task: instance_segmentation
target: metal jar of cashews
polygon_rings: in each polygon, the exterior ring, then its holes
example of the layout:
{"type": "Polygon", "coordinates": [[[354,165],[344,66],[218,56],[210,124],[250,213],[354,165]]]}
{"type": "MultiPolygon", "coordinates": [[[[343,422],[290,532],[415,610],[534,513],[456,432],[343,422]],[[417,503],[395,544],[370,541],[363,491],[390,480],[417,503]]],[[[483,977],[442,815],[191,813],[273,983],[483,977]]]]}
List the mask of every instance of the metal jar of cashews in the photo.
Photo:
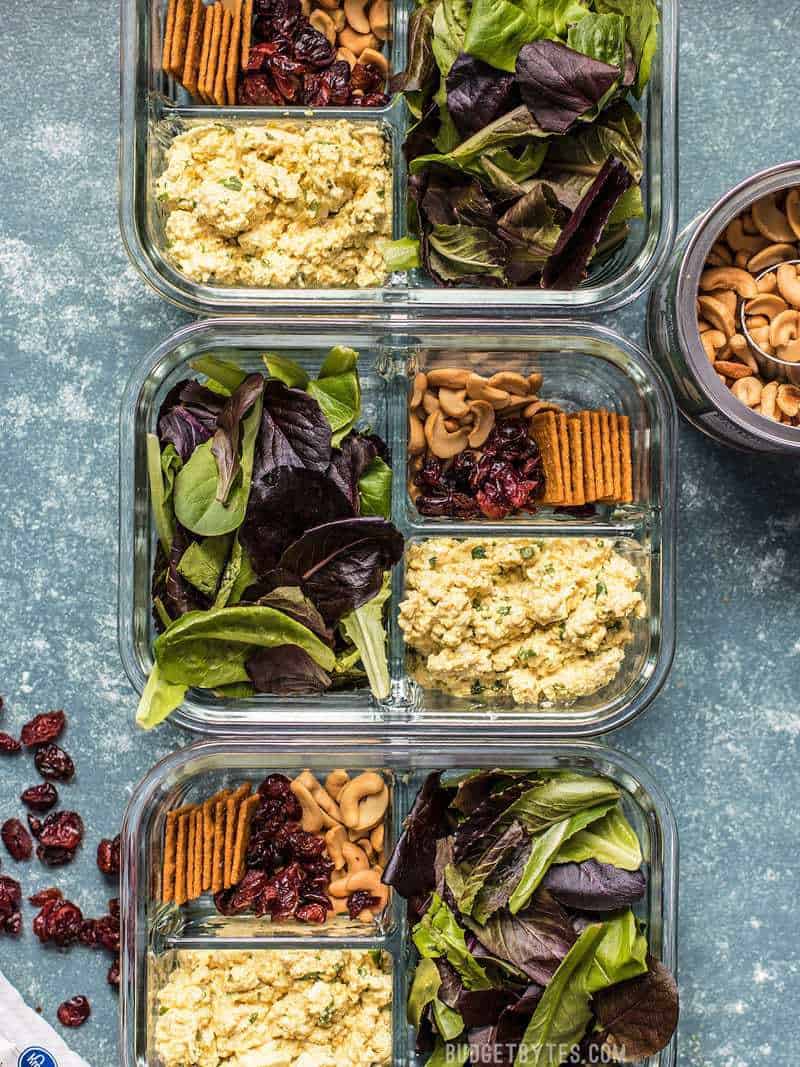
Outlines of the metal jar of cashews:
{"type": "Polygon", "coordinates": [[[678,238],[674,252],[654,284],[649,303],[647,326],[650,349],[669,377],[681,411],[694,426],[720,442],[745,451],[800,454],[800,161],[792,161],[770,168],[743,181],[687,227],[678,238]]]}

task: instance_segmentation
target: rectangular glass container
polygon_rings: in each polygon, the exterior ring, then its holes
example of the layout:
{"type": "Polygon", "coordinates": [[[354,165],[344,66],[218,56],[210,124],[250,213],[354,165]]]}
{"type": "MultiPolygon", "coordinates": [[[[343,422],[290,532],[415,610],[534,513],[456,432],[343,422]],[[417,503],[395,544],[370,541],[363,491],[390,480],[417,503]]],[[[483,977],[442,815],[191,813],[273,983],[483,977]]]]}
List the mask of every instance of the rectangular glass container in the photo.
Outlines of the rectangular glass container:
{"type": "Polygon", "coordinates": [[[634,622],[634,636],[617,677],[605,689],[570,706],[518,706],[504,708],[423,689],[407,675],[404,638],[396,620],[404,586],[403,565],[395,568],[388,621],[392,692],[388,701],[377,703],[367,689],[331,692],[315,697],[221,699],[206,690],[191,690],[173,718],[190,729],[212,734],[260,733],[276,724],[322,724],[332,729],[343,723],[370,723],[418,734],[452,728],[553,737],[597,735],[619,727],[641,713],[659,691],[671,666],[675,635],[674,599],[676,414],[660,373],[638,347],[605,328],[572,322],[448,325],[384,317],[377,322],[344,324],[330,319],[215,320],[187,325],[168,338],[137,368],[126,389],[121,410],[119,633],[122,660],[131,682],[140,693],[152,665],[153,628],[150,586],[155,537],[152,523],[146,460],[146,434],[155,428],[159,407],[170,388],[193,373],[190,362],[210,350],[249,369],[264,369],[258,353],[275,350],[299,361],[313,376],[334,344],[350,345],[359,351],[363,399],[362,417],[389,445],[394,473],[392,520],[408,540],[441,535],[519,537],[606,537],[641,570],[646,616],[634,622]],[[548,509],[498,522],[425,519],[412,507],[407,488],[407,403],[413,375],[421,368],[468,363],[490,372],[517,367],[544,373],[543,397],[557,399],[569,408],[606,406],[630,417],[633,441],[635,503],[616,507],[600,506],[595,516],[582,519],[548,509]]]}
{"type": "MultiPolygon", "coordinates": [[[[286,929],[252,917],[225,918],[216,914],[209,895],[184,910],[158,904],[161,845],[166,812],[181,803],[206,796],[230,781],[255,780],[277,770],[292,774],[308,766],[319,778],[336,767],[379,769],[392,784],[390,843],[396,839],[421,785],[430,771],[496,767],[569,769],[605,775],[622,790],[624,811],[641,841],[648,890],[635,912],[647,925],[650,952],[675,974],[677,969],[677,893],[678,851],[677,832],[669,801],[646,771],[627,756],[603,745],[588,743],[542,744],[495,741],[474,745],[458,740],[388,741],[375,737],[329,740],[299,736],[271,741],[223,739],[196,743],[165,758],[141,781],[128,806],[122,829],[122,911],[120,1048],[123,1067],[156,1062],[153,1045],[157,986],[173,965],[175,951],[182,948],[278,950],[293,948],[359,948],[384,950],[391,957],[393,978],[393,1067],[417,1067],[422,1062],[414,1053],[414,1031],[406,1022],[405,1006],[413,970],[414,951],[403,900],[393,893],[388,919],[375,929],[339,920],[324,927],[286,929]]],[[[643,1067],[675,1067],[676,1037],[643,1067]]]]}
{"type": "MultiPolygon", "coordinates": [[[[636,105],[644,124],[644,217],[633,222],[630,235],[622,247],[593,268],[588,279],[576,290],[438,288],[420,270],[394,273],[381,288],[368,289],[281,289],[229,287],[195,283],[176,270],[167,259],[164,230],[152,186],[162,165],[164,144],[189,123],[199,121],[236,122],[292,117],[314,123],[344,118],[357,122],[381,122],[389,139],[394,182],[393,237],[402,237],[406,231],[405,166],[402,145],[411,115],[399,97],[383,108],[221,107],[190,103],[185,92],[161,72],[161,52],[166,0],[131,0],[121,6],[121,131],[119,165],[120,224],[123,241],[133,262],[147,282],[164,298],[197,314],[218,314],[316,306],[353,312],[419,308],[420,313],[485,314],[489,307],[498,316],[537,312],[561,314],[608,311],[632,301],[644,291],[670,249],[675,231],[677,191],[676,161],[678,0],[660,0],[662,22],[648,89],[636,105]]],[[[414,0],[393,0],[393,38],[388,51],[392,70],[402,70],[406,60],[408,23],[414,0]]]]}

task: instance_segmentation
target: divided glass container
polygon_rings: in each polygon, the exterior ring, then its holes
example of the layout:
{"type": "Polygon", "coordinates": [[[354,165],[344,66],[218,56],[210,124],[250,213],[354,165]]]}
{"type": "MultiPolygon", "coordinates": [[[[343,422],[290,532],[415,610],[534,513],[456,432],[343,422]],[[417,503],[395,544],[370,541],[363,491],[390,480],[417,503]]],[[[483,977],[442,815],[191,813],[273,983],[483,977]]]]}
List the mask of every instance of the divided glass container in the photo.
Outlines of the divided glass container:
{"type": "Polygon", "coordinates": [[[337,728],[349,724],[395,730],[405,737],[455,730],[546,737],[593,736],[615,729],[639,715],[660,690],[672,662],[675,636],[674,591],[675,576],[676,418],[673,402],[659,371],[638,347],[605,328],[561,320],[508,325],[478,321],[466,326],[382,316],[370,322],[298,319],[222,319],[190,324],[159,345],[133,374],[124,394],[121,419],[119,635],[123,664],[134,687],[141,693],[152,664],[151,573],[156,540],[152,522],[146,460],[146,435],[155,429],[159,407],[171,387],[195,373],[189,364],[210,351],[249,370],[264,369],[259,354],[272,351],[294,358],[315,376],[329,348],[339,343],[358,349],[363,396],[361,420],[388,442],[393,470],[392,520],[409,543],[437,537],[602,537],[639,569],[646,614],[633,622],[633,636],[617,676],[603,689],[568,706],[500,705],[488,695],[462,698],[423,688],[410,677],[403,635],[397,621],[404,588],[403,563],[395,567],[387,620],[391,693],[387,701],[374,701],[368,689],[330,691],[315,697],[282,698],[269,695],[224,699],[207,690],[190,690],[173,720],[195,731],[217,735],[258,734],[277,726],[337,728]],[[546,508],[502,521],[431,519],[419,515],[408,493],[408,400],[415,372],[441,366],[471,366],[487,376],[504,369],[543,373],[542,397],[571,410],[605,407],[631,418],[634,501],[626,506],[597,505],[596,513],[583,518],[546,508]]]}
{"type": "MultiPolygon", "coordinates": [[[[163,219],[153,186],[164,165],[164,151],[174,136],[196,122],[246,123],[286,117],[313,124],[345,119],[357,123],[378,123],[387,138],[393,176],[393,238],[406,235],[406,174],[402,144],[413,117],[399,96],[383,108],[222,107],[193,103],[182,88],[160,71],[167,0],[130,0],[121,6],[121,63],[120,218],[122,237],[131,259],[147,282],[163,297],[198,314],[248,312],[316,306],[354,311],[418,308],[421,313],[484,314],[490,308],[496,317],[536,311],[558,314],[612,310],[640,296],[669,251],[675,233],[677,164],[676,156],[678,0],[661,0],[659,43],[653,59],[651,79],[641,101],[633,101],[644,123],[643,217],[633,221],[628,239],[618,250],[592,267],[588,278],[576,291],[480,288],[437,288],[420,270],[394,272],[382,287],[369,289],[286,289],[250,288],[194,283],[168,261],[163,219]]],[[[391,71],[403,70],[406,61],[409,18],[414,8],[413,0],[390,0],[393,37],[387,48],[391,71]]]]}
{"type": "MultiPolygon", "coordinates": [[[[393,893],[385,916],[364,927],[339,915],[323,926],[288,926],[251,916],[224,917],[218,914],[208,893],[184,908],[161,904],[159,895],[164,827],[167,811],[186,803],[199,802],[223,787],[250,779],[254,786],[270,772],[298,773],[307,766],[319,779],[335,768],[380,770],[390,786],[391,798],[387,818],[388,848],[390,852],[423,781],[432,770],[460,771],[496,767],[574,770],[607,776],[621,789],[623,809],[641,842],[648,890],[634,910],[646,924],[651,954],[675,974],[677,965],[677,833],[669,802],[645,770],[627,756],[604,745],[581,743],[549,745],[493,741],[470,744],[451,740],[395,741],[363,737],[335,741],[306,736],[259,742],[225,739],[196,743],[167,757],[147,774],[130,801],[122,828],[121,1061],[124,1067],[156,1062],[154,1042],[158,989],[175,964],[176,952],[184,949],[279,951],[296,948],[324,950],[338,948],[382,949],[391,958],[393,981],[392,1014],[393,1065],[418,1067],[422,1060],[415,1055],[413,1029],[407,1024],[405,1007],[414,967],[414,951],[403,900],[393,893]]],[[[675,1036],[664,1050],[648,1059],[643,1067],[674,1067],[677,1053],[675,1036]]]]}

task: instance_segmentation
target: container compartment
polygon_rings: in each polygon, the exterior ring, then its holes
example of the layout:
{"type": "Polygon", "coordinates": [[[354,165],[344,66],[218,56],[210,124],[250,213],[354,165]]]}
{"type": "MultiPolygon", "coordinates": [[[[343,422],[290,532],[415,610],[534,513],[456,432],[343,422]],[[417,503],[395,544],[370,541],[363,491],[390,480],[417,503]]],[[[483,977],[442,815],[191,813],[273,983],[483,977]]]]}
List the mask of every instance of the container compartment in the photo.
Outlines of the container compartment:
{"type": "Polygon", "coordinates": [[[638,622],[621,671],[610,686],[570,707],[499,706],[422,690],[407,674],[405,646],[396,615],[404,588],[403,565],[395,568],[388,622],[392,694],[387,702],[378,705],[367,690],[330,692],[315,698],[278,698],[266,695],[233,701],[216,698],[207,690],[191,690],[175,719],[189,728],[209,733],[260,732],[276,723],[320,723],[332,728],[344,722],[378,724],[421,732],[459,726],[484,731],[523,732],[549,736],[594,735],[616,728],[640,713],[660,690],[670,665],[674,648],[675,413],[660,376],[640,350],[608,330],[577,323],[492,326],[482,322],[471,329],[396,319],[373,325],[321,322],[224,320],[186,326],[157,348],[130,380],[122,405],[119,636],[123,663],[133,685],[141,692],[152,664],[150,583],[154,546],[145,455],[145,435],[154,427],[160,402],[175,382],[192,375],[190,361],[210,350],[249,369],[260,368],[260,351],[284,352],[315,373],[331,346],[344,343],[360,351],[364,418],[389,443],[394,474],[392,520],[408,540],[434,536],[523,537],[581,536],[607,538],[640,569],[647,616],[638,622]],[[555,396],[566,405],[614,406],[632,418],[636,500],[630,506],[600,508],[594,517],[578,518],[545,508],[530,516],[518,516],[502,522],[422,519],[410,503],[407,487],[407,399],[411,380],[419,367],[460,363],[464,352],[497,369],[519,363],[545,372],[544,396],[555,396]]]}
{"type": "MultiPolygon", "coordinates": [[[[293,948],[380,948],[390,955],[393,966],[393,1063],[415,1067],[421,1062],[413,1053],[414,1035],[404,1016],[414,953],[402,899],[393,899],[390,924],[373,934],[315,928],[296,931],[257,929],[253,921],[197,924],[190,915],[165,925],[163,912],[154,899],[165,811],[180,800],[227,780],[257,779],[276,769],[295,774],[307,766],[319,776],[336,767],[380,769],[394,784],[391,810],[392,841],[396,837],[424,779],[432,769],[456,771],[485,767],[552,768],[580,770],[607,776],[622,790],[624,811],[641,841],[648,887],[635,912],[647,925],[651,953],[675,974],[677,963],[677,835],[670,804],[646,772],[627,756],[597,744],[537,745],[489,741],[478,746],[451,739],[388,743],[380,738],[313,740],[300,736],[270,743],[230,739],[198,743],[170,755],[147,774],[130,801],[123,827],[121,1042],[123,1064],[154,1063],[155,993],[172,967],[179,948],[244,949],[271,951],[293,948]]],[[[647,1067],[675,1067],[676,1039],[647,1063],[647,1067]]]]}
{"type": "MultiPolygon", "coordinates": [[[[187,122],[260,121],[277,118],[303,118],[313,122],[344,118],[354,121],[382,121],[390,131],[394,185],[393,235],[398,238],[406,233],[405,163],[401,146],[412,117],[399,97],[383,108],[221,107],[190,103],[186,94],[160,71],[165,7],[163,0],[134,0],[122,7],[122,118],[120,164],[120,221],[123,239],[133,262],[148,283],[163,297],[195,313],[253,312],[266,306],[307,308],[309,290],[228,287],[194,283],[175,270],[164,256],[163,231],[153,200],[153,166],[165,137],[187,122]]],[[[501,316],[534,309],[563,314],[579,309],[608,311],[633,300],[642,293],[667,254],[675,232],[677,170],[675,163],[678,6],[676,0],[662,0],[659,45],[653,60],[651,80],[641,101],[635,103],[644,124],[644,217],[633,222],[629,238],[616,252],[594,265],[587,280],[575,291],[531,289],[444,289],[434,286],[421,270],[395,272],[380,289],[312,289],[313,299],[326,306],[362,310],[399,307],[427,312],[477,314],[489,305],[501,316]]],[[[399,71],[406,65],[408,23],[414,0],[396,0],[393,4],[393,39],[389,47],[391,70],[399,71]]]]}

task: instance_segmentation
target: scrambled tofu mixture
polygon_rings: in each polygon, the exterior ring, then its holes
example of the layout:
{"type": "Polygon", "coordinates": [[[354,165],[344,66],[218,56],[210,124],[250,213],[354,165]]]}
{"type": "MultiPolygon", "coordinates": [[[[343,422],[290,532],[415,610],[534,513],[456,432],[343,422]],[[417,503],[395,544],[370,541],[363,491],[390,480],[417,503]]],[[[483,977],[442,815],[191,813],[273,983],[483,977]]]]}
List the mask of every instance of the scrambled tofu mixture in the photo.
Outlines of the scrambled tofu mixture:
{"type": "Polygon", "coordinates": [[[375,951],[324,950],[312,951],[179,951],[177,966],[158,995],[156,1053],[165,1067],[339,1067],[343,1064],[365,1067],[390,1064],[392,1055],[391,1013],[392,977],[382,969],[383,960],[375,951]]]}
{"type": "Polygon", "coordinates": [[[411,652],[411,674],[421,685],[459,696],[482,695],[527,704],[566,703],[598,691],[616,676],[633,635],[628,620],[644,616],[644,600],[637,587],[641,577],[637,569],[601,539],[507,539],[489,540],[438,538],[410,545],[407,550],[406,598],[400,606],[399,622],[411,652]]]}
{"type": "Polygon", "coordinates": [[[156,195],[166,214],[168,254],[178,269],[195,282],[258,287],[367,287],[381,284],[386,274],[381,246],[391,235],[391,172],[388,148],[379,125],[338,121],[307,125],[288,121],[233,126],[217,123],[194,126],[174,140],[166,152],[167,167],[156,183],[156,195]]]}

